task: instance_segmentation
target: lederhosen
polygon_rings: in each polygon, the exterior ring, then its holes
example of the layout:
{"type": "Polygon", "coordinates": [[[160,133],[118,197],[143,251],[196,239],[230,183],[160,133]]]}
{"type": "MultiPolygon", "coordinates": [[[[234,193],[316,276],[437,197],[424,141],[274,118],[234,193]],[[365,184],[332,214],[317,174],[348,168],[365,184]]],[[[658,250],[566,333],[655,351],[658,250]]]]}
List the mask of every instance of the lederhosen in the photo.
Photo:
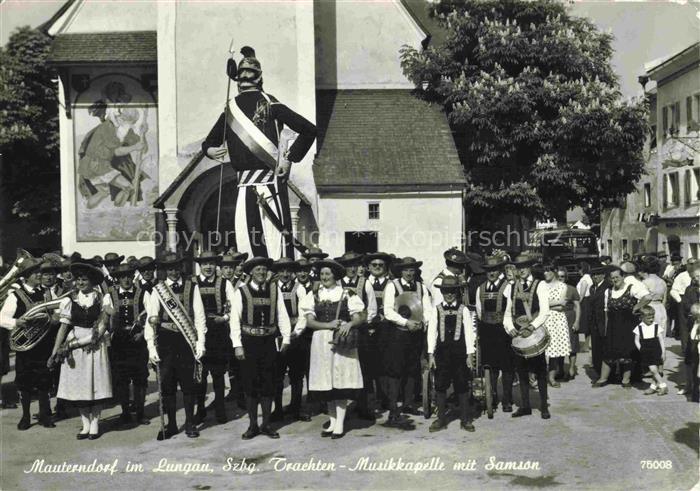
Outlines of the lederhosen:
{"type": "MultiPolygon", "coordinates": [[[[387,322],[386,337],[382,360],[384,374],[389,377],[396,378],[402,378],[408,375],[417,377],[420,369],[420,357],[422,352],[425,335],[424,330],[409,331],[407,327],[400,326],[392,322],[387,322]]],[[[399,279],[394,279],[393,283],[395,288],[395,297],[406,291],[415,292],[422,304],[423,286],[420,282],[415,282],[412,288],[407,288],[402,285],[399,279]]]]}
{"type": "Polygon", "coordinates": [[[455,393],[460,394],[467,392],[467,385],[471,375],[470,371],[467,365],[467,353],[463,320],[463,304],[450,308],[446,308],[441,304],[436,307],[437,313],[437,324],[438,336],[434,354],[436,367],[435,372],[435,390],[441,392],[445,392],[451,384],[455,393]]]}
{"type": "MultiPolygon", "coordinates": [[[[160,323],[157,336],[157,347],[159,356],[161,360],[161,380],[162,392],[164,396],[174,396],[177,391],[178,382],[184,395],[194,394],[195,389],[194,385],[195,359],[191,348],[186,339],[172,321],[166,310],[161,305],[160,314],[160,323]]],[[[173,283],[170,287],[173,292],[188,311],[189,316],[193,319],[193,298],[195,286],[190,280],[183,280],[180,287],[173,283]]]]}
{"type": "Polygon", "coordinates": [[[511,345],[512,339],[505,329],[503,323],[503,319],[507,303],[504,294],[508,282],[506,277],[496,281],[494,291],[489,291],[490,280],[485,282],[480,286],[478,301],[481,307],[481,318],[477,323],[480,351],[481,364],[506,371],[514,371],[514,355],[511,345]]]}
{"type": "MultiPolygon", "coordinates": [[[[301,381],[307,374],[309,369],[310,349],[310,342],[311,336],[307,332],[313,333],[311,329],[307,329],[302,336],[293,340],[285,353],[279,356],[278,361],[278,381],[282,381],[288,368],[290,381],[301,381]]],[[[297,281],[291,281],[287,283],[279,283],[279,285],[287,312],[290,319],[291,328],[293,331],[299,316],[298,307],[299,300],[297,291],[300,285],[297,281]]]]}
{"type": "Polygon", "coordinates": [[[143,331],[143,325],[141,324],[131,327],[142,312],[144,307],[143,302],[145,292],[138,286],[133,287],[131,291],[121,292],[119,286],[112,286],[109,291],[115,311],[111,320],[113,334],[111,340],[110,361],[115,385],[127,385],[132,382],[136,386],[146,386],[148,378],[148,353],[146,341],[142,336],[138,341],[133,338],[136,334],[143,331]]]}
{"type": "Polygon", "coordinates": [[[229,323],[216,323],[209,317],[213,315],[224,316],[226,306],[226,287],[227,281],[219,276],[212,280],[197,278],[193,280],[198,286],[206,317],[207,331],[205,337],[205,354],[202,359],[203,367],[214,376],[220,376],[226,372],[228,360],[231,354],[232,348],[229,323]]]}
{"type": "MultiPolygon", "coordinates": [[[[513,307],[512,318],[515,329],[520,330],[515,321],[519,317],[527,314],[524,302],[526,301],[530,304],[530,308],[532,319],[536,318],[539,311],[539,302],[537,292],[537,288],[541,280],[533,279],[527,290],[523,290],[522,295],[517,295],[516,293],[518,282],[514,283],[511,288],[511,300],[513,307]]],[[[536,357],[529,358],[525,358],[516,354],[514,358],[516,370],[520,373],[525,372],[529,372],[539,374],[547,371],[547,364],[544,352],[536,357]]]]}
{"type": "Polygon", "coordinates": [[[256,397],[273,397],[275,393],[275,386],[277,355],[275,340],[278,332],[277,321],[277,293],[276,284],[265,283],[255,290],[248,283],[239,288],[242,301],[241,330],[241,339],[245,354],[245,358],[241,363],[241,373],[244,393],[249,396],[256,397]]]}
{"type": "MultiPolygon", "coordinates": [[[[47,362],[52,353],[57,333],[57,326],[52,324],[49,332],[36,346],[29,350],[16,352],[15,368],[16,372],[15,383],[18,391],[30,391],[34,389],[42,391],[50,391],[53,385],[53,379],[50,371],[47,367],[47,362]]],[[[13,318],[18,319],[34,305],[44,301],[44,291],[38,287],[32,292],[27,291],[23,284],[11,293],[17,298],[17,306],[13,318]]]]}
{"type": "Polygon", "coordinates": [[[658,324],[654,324],[654,333],[652,338],[643,338],[643,330],[639,327],[640,343],[640,361],[643,367],[658,366],[663,364],[662,357],[662,350],[661,345],[658,339],[658,334],[659,328],[658,324]]]}

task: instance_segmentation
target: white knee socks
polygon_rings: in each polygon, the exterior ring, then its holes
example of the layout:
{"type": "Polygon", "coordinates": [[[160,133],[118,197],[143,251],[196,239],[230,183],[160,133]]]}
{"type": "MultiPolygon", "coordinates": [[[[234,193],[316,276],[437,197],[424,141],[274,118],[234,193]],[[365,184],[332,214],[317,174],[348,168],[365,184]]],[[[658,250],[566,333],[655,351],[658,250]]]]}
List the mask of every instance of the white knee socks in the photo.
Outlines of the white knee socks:
{"type": "Polygon", "coordinates": [[[327,406],[328,414],[330,421],[329,427],[323,430],[323,431],[327,433],[331,433],[335,431],[335,428],[337,424],[337,409],[336,405],[337,401],[333,400],[327,402],[327,406]]]}
{"type": "Polygon", "coordinates": [[[89,433],[90,429],[90,408],[85,408],[81,407],[79,410],[81,418],[82,426],[81,434],[85,434],[89,433]]]}
{"type": "Polygon", "coordinates": [[[338,434],[342,434],[344,431],[344,422],[348,401],[344,399],[342,400],[336,400],[336,422],[332,433],[338,434]]]}

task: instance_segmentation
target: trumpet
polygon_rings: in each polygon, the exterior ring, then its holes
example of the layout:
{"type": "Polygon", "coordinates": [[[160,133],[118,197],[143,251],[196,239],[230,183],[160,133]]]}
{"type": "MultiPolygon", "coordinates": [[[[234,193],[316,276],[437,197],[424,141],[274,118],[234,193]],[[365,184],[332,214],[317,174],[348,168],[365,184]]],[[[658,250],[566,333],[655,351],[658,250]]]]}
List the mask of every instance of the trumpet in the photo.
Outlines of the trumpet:
{"type": "Polygon", "coordinates": [[[19,318],[27,322],[24,327],[16,328],[11,331],[10,338],[10,346],[14,351],[21,352],[30,350],[38,344],[49,332],[53,312],[60,304],[63,299],[71,295],[71,292],[67,292],[55,299],[37,304],[32,307],[19,318]]]}
{"type": "Polygon", "coordinates": [[[4,303],[10,291],[13,287],[14,282],[18,280],[27,269],[43,261],[41,259],[35,258],[28,252],[20,248],[18,250],[16,259],[11,268],[0,280],[0,305],[4,303]]]}

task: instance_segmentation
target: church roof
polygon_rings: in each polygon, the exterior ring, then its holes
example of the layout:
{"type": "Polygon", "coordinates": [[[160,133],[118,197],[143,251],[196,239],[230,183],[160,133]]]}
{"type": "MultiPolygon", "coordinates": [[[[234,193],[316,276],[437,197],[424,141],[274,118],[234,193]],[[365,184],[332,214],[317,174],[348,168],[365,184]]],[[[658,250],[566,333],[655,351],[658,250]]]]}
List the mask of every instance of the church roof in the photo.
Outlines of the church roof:
{"type": "Polygon", "coordinates": [[[349,90],[327,91],[317,91],[318,151],[313,168],[315,183],[319,193],[330,192],[370,192],[461,189],[465,184],[465,178],[446,116],[437,106],[432,106],[417,98],[408,90],[349,90]]]}
{"type": "Polygon", "coordinates": [[[133,31],[129,32],[111,32],[60,34],[54,38],[49,60],[53,64],[72,64],[89,63],[93,64],[106,63],[155,63],[157,59],[157,33],[153,31],[133,31]]]}

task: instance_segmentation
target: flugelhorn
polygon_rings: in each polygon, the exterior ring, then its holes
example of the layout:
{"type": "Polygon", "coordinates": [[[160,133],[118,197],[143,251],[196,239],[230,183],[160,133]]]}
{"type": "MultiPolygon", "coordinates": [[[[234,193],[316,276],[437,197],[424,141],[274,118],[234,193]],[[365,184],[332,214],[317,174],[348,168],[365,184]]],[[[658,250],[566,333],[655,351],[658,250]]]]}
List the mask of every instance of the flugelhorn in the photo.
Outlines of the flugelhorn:
{"type": "Polygon", "coordinates": [[[24,327],[17,327],[11,331],[10,338],[10,348],[17,352],[27,351],[35,347],[49,332],[53,311],[58,308],[63,299],[71,295],[72,292],[67,292],[55,299],[37,304],[33,306],[19,318],[27,322],[24,327]]]}
{"type": "Polygon", "coordinates": [[[7,297],[14,284],[22,275],[27,269],[32,267],[41,262],[42,260],[34,257],[29,253],[23,249],[19,248],[17,251],[17,256],[11,268],[0,280],[0,305],[4,304],[7,297]]]}

